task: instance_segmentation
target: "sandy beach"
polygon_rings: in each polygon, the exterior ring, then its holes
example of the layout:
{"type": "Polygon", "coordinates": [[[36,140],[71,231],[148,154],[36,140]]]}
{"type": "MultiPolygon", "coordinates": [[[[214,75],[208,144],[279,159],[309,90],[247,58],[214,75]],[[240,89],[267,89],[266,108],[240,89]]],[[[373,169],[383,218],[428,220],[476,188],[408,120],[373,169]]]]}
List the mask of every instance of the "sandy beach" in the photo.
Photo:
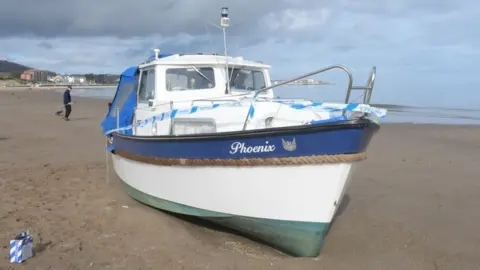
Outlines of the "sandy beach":
{"type": "Polygon", "coordinates": [[[0,269],[333,269],[337,270],[346,269],[453,269],[480,269],[480,162],[480,126],[415,125],[411,124],[385,124],[374,138],[368,152],[369,158],[360,164],[349,187],[342,209],[331,230],[320,256],[316,258],[293,258],[242,237],[206,224],[167,214],[136,202],[123,192],[113,172],[107,177],[104,147],[105,139],[102,135],[100,125],[107,108],[107,101],[73,97],[74,102],[71,121],[67,122],[53,114],[61,106],[62,94],[36,90],[4,90],[0,92],[0,269]],[[18,233],[28,229],[33,234],[37,256],[19,265],[10,264],[8,260],[8,242],[18,233]]]}

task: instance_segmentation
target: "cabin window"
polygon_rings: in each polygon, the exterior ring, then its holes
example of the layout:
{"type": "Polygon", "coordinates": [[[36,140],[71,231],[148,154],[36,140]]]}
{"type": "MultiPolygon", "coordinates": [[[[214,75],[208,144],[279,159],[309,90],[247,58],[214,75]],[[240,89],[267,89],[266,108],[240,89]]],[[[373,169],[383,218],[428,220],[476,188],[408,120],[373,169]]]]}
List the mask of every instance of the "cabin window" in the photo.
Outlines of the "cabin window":
{"type": "Polygon", "coordinates": [[[214,72],[213,68],[209,67],[191,67],[189,68],[170,68],[166,70],[166,87],[167,91],[197,90],[206,89],[210,89],[215,87],[215,79],[214,72]]]}
{"type": "Polygon", "coordinates": [[[247,91],[258,90],[266,87],[264,75],[262,71],[248,69],[246,68],[233,68],[233,71],[230,67],[229,71],[230,79],[230,89],[238,91],[247,91]]]}
{"type": "Polygon", "coordinates": [[[120,81],[120,85],[118,91],[118,92],[115,97],[115,101],[113,104],[115,108],[111,108],[110,114],[111,116],[116,117],[116,108],[118,108],[122,109],[125,103],[132,92],[136,90],[135,85],[136,87],[136,82],[134,81],[124,82],[120,81]]]}
{"type": "Polygon", "coordinates": [[[138,93],[138,96],[139,102],[147,102],[147,101],[155,98],[155,72],[154,68],[149,70],[143,70],[141,74],[140,81],[140,85],[138,93]]]}

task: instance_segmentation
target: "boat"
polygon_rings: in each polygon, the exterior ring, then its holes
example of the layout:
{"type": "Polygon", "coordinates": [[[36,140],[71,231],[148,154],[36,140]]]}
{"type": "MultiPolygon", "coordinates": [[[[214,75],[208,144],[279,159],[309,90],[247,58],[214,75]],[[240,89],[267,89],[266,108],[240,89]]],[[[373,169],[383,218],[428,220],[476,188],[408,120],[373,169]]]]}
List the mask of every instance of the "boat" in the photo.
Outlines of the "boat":
{"type": "MultiPolygon", "coordinates": [[[[107,140],[106,151],[111,157],[114,170],[129,195],[144,204],[164,211],[204,219],[239,232],[252,239],[256,239],[288,255],[299,257],[318,256],[358,162],[366,159],[366,151],[372,138],[379,130],[380,120],[386,116],[386,110],[369,105],[374,83],[376,71],[374,67],[365,86],[354,86],[352,74],[344,65],[333,65],[272,85],[268,64],[225,55],[198,53],[189,54],[162,53],[156,48],[152,56],[144,62],[128,68],[121,74],[115,95],[101,124],[107,140]],[[274,96],[274,88],[330,70],[341,70],[347,74],[348,80],[345,103],[320,102],[304,99],[289,99],[274,96]],[[363,103],[349,103],[352,90],[364,90],[363,103]]],[[[228,24],[228,15],[222,10],[222,27],[228,24]]]]}

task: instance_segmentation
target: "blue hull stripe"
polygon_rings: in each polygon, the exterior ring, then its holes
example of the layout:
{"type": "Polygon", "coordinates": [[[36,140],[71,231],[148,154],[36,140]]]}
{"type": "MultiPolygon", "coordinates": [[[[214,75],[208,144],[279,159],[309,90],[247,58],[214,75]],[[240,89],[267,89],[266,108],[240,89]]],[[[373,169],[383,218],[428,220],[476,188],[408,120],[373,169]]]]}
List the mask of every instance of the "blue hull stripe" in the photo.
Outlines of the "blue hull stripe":
{"type": "Polygon", "coordinates": [[[249,136],[238,137],[234,136],[220,137],[216,135],[209,138],[181,140],[173,138],[167,139],[163,138],[126,136],[116,133],[112,134],[114,149],[140,156],[163,158],[208,159],[238,159],[261,158],[290,157],[320,155],[351,154],[365,151],[373,134],[380,128],[375,123],[369,122],[363,125],[346,124],[343,126],[335,125],[331,128],[319,127],[330,124],[321,125],[316,129],[299,129],[295,132],[282,132],[281,128],[274,132],[253,134],[250,132],[249,136]]]}

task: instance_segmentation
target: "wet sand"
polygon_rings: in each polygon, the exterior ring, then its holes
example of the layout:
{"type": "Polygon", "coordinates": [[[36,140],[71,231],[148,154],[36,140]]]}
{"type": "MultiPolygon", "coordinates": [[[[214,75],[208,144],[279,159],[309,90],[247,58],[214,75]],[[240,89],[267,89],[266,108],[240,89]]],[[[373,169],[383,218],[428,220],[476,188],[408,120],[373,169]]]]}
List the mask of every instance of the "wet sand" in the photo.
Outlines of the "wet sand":
{"type": "Polygon", "coordinates": [[[341,209],[320,256],[316,258],[291,258],[265,246],[236,235],[158,211],[143,205],[125,195],[112,172],[108,183],[100,123],[107,108],[107,101],[76,98],[70,123],[53,114],[61,106],[62,94],[45,91],[23,90],[10,91],[3,89],[0,93],[0,269],[344,269],[480,269],[480,162],[480,127],[461,126],[397,124],[383,125],[369,148],[369,158],[359,165],[341,209]],[[13,265],[8,262],[8,242],[18,233],[29,228],[37,248],[37,256],[20,265],[13,265]]]}

